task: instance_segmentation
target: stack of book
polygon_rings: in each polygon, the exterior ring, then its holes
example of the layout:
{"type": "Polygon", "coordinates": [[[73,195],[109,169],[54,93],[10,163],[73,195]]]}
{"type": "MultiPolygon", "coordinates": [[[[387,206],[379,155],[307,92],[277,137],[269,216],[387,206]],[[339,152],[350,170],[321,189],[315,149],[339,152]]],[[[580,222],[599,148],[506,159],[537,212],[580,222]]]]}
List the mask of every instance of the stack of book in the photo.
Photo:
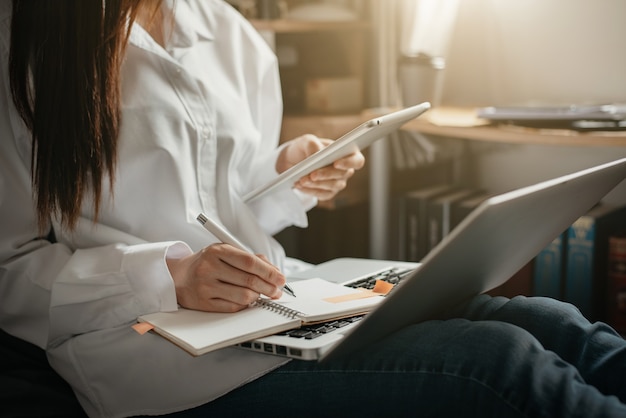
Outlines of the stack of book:
{"type": "Polygon", "coordinates": [[[468,214],[481,202],[490,196],[483,191],[478,189],[457,187],[443,183],[417,189],[406,193],[399,199],[397,217],[399,248],[393,258],[409,261],[419,261],[429,252],[468,214]]]}
{"type": "MultiPolygon", "coordinates": [[[[512,297],[519,294],[551,297],[572,303],[589,319],[607,321],[621,332],[626,333],[626,206],[599,204],[582,216],[548,245],[532,260],[500,288],[494,289],[490,294],[512,297]]],[[[395,259],[419,262],[427,254],[475,208],[493,194],[477,189],[456,187],[448,184],[437,184],[404,193],[399,200],[397,216],[398,251],[393,255],[395,259]]]]}
{"type": "Polygon", "coordinates": [[[610,281],[617,281],[619,262],[609,260],[610,255],[615,258],[623,257],[618,250],[617,242],[621,233],[626,232],[626,206],[615,206],[601,203],[593,208],[573,223],[570,227],[539,253],[535,260],[534,287],[534,294],[563,300],[572,303],[578,307],[584,315],[593,320],[601,320],[614,323],[616,314],[614,303],[618,292],[616,284],[610,281]],[[609,245],[613,240],[615,249],[610,252],[609,245]],[[613,274],[609,269],[609,265],[613,266],[613,274]]]}
{"type": "Polygon", "coordinates": [[[626,335],[626,231],[609,236],[609,249],[607,275],[608,282],[607,287],[606,307],[607,309],[607,321],[623,335],[626,335]]]}

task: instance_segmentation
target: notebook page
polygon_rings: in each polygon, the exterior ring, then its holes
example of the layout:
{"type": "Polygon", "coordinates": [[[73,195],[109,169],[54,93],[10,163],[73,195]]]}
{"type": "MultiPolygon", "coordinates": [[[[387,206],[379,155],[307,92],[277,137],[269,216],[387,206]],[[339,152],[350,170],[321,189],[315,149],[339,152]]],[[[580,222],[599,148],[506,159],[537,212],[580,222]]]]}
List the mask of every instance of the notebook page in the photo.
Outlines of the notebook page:
{"type": "Polygon", "coordinates": [[[348,287],[318,278],[289,282],[297,297],[292,297],[284,292],[282,297],[274,302],[300,312],[303,323],[316,322],[368,312],[382,300],[384,296],[378,296],[370,292],[363,297],[363,290],[348,287]],[[345,297],[340,302],[326,300],[343,296],[355,295],[355,298],[345,297]]]}

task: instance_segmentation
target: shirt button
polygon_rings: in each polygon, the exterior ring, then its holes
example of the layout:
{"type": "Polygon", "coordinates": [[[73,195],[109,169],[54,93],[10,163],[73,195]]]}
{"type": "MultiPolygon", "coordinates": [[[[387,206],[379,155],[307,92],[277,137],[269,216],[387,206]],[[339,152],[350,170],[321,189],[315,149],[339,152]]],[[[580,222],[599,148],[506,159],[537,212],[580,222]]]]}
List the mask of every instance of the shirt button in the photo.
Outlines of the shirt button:
{"type": "Polygon", "coordinates": [[[207,127],[203,127],[201,132],[203,139],[208,140],[210,137],[211,132],[209,128],[207,127]]]}

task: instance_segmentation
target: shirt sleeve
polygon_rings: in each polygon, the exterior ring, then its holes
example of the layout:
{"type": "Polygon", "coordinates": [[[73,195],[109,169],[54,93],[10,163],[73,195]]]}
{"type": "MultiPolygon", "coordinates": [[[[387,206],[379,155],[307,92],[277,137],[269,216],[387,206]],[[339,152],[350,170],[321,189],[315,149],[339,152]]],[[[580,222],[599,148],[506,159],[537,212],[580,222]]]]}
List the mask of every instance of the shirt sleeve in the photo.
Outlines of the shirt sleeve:
{"type": "Polygon", "coordinates": [[[108,228],[98,228],[87,221],[89,232],[96,242],[99,229],[106,229],[107,241],[119,243],[112,245],[97,245],[78,250],[66,243],[50,241],[39,233],[30,188],[29,172],[11,145],[16,143],[10,136],[4,135],[0,145],[0,265],[0,327],[11,334],[44,348],[47,344],[49,332],[58,338],[131,322],[144,313],[177,309],[174,285],[165,261],[166,257],[179,257],[192,252],[185,244],[178,242],[141,243],[137,238],[132,240],[124,233],[108,228]]]}
{"type": "MultiPolygon", "coordinates": [[[[273,55],[258,70],[258,94],[254,95],[256,102],[250,104],[255,107],[256,123],[264,143],[264,152],[256,157],[249,189],[252,190],[279,176],[275,168],[278,156],[286,144],[277,146],[281,128],[283,107],[280,79],[276,58],[256,32],[255,34],[258,39],[258,50],[268,50],[266,55],[273,55]]],[[[308,226],[306,212],[317,204],[317,198],[289,189],[277,191],[254,201],[249,206],[266,233],[273,235],[285,228],[292,225],[304,228],[308,226]]]]}
{"type": "Polygon", "coordinates": [[[131,245],[117,244],[94,248],[77,250],[62,268],[52,286],[50,305],[50,342],[54,345],[56,340],[66,338],[73,335],[109,328],[133,322],[142,314],[159,311],[173,311],[177,309],[174,286],[165,261],[167,257],[177,258],[192,253],[185,244],[178,242],[162,242],[131,245]]]}
{"type": "Polygon", "coordinates": [[[33,199],[30,169],[30,137],[14,107],[8,87],[7,61],[8,54],[5,43],[0,43],[3,64],[0,70],[0,181],[0,288],[0,327],[10,334],[42,347],[46,346],[49,334],[70,336],[135,320],[137,316],[148,312],[177,309],[174,286],[165,261],[166,257],[180,257],[192,251],[182,242],[165,242],[150,244],[111,228],[95,228],[91,222],[85,221],[87,233],[82,235],[97,236],[102,230],[107,233],[106,243],[119,243],[114,245],[97,244],[97,239],[87,248],[75,251],[76,246],[51,240],[39,231],[33,199]]]}

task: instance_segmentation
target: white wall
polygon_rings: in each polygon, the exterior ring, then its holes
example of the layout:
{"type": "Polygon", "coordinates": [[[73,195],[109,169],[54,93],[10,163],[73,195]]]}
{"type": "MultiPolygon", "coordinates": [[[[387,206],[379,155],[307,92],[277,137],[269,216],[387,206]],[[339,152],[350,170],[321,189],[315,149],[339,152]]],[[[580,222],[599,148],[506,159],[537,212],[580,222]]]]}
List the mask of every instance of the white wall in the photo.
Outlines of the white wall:
{"type": "MultiPolygon", "coordinates": [[[[483,187],[495,193],[503,192],[528,185],[621,158],[626,158],[626,147],[571,147],[554,145],[550,146],[528,145],[497,145],[475,142],[470,144],[478,154],[475,176],[474,180],[483,187]]],[[[618,186],[603,199],[604,203],[615,204],[626,204],[626,180],[618,186]]]]}
{"type": "MultiPolygon", "coordinates": [[[[468,106],[537,104],[559,105],[576,103],[626,102],[626,0],[462,0],[448,57],[442,104],[468,106]]],[[[478,156],[476,178],[478,182],[494,192],[501,192],[626,156],[626,147],[593,147],[493,145],[476,143],[472,145],[478,156]]],[[[606,197],[605,201],[613,203],[626,203],[626,181],[606,197]]]]}
{"type": "Polygon", "coordinates": [[[449,52],[443,99],[445,104],[473,105],[499,105],[532,103],[545,104],[564,104],[586,102],[626,101],[626,0],[462,0],[449,52]]]}

